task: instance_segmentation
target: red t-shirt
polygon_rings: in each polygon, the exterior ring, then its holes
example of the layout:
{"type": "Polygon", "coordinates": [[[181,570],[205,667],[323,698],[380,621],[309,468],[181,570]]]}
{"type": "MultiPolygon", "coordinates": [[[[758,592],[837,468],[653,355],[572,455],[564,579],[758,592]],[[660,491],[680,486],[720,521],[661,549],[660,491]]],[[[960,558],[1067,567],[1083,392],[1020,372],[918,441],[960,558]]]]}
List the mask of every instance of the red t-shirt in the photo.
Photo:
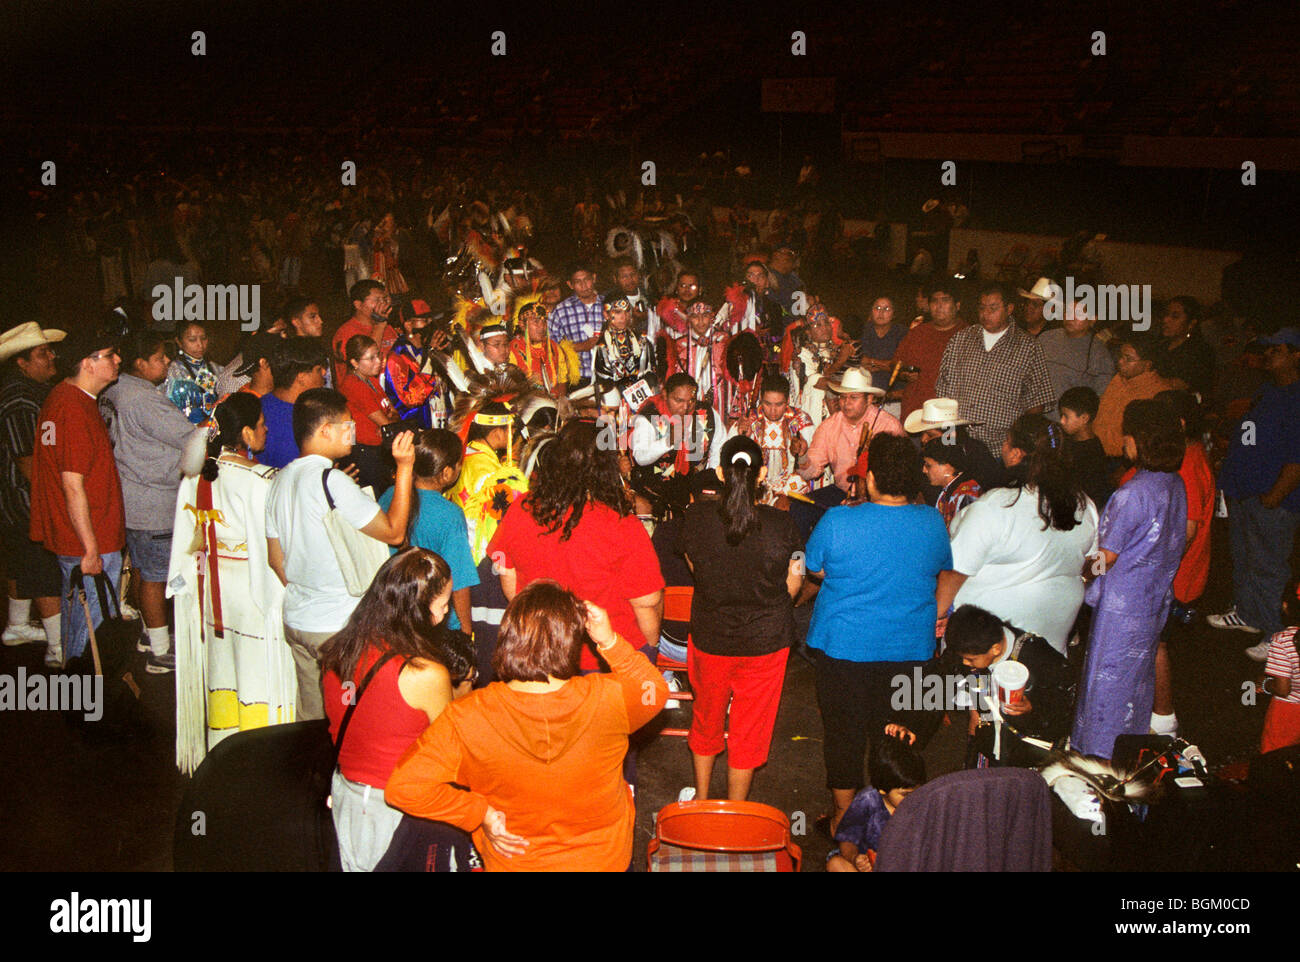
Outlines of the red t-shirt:
{"type": "MultiPolygon", "coordinates": [[[[412,708],[401,695],[397,679],[405,661],[399,657],[389,660],[376,674],[356,704],[338,759],[341,774],[353,781],[383,789],[402,755],[410,748],[429,723],[427,714],[422,710],[412,708]]],[[[335,739],[347,708],[339,676],[330,670],[323,676],[323,695],[331,737],[335,739]]],[[[352,682],[358,687],[382,652],[371,646],[360,658],[352,682]]]]}
{"type": "MultiPolygon", "coordinates": [[[[1198,522],[1197,530],[1182,559],[1173,583],[1174,596],[1180,603],[1189,604],[1197,600],[1203,592],[1208,579],[1211,548],[1210,532],[1214,509],[1216,485],[1212,469],[1202,444],[1192,440],[1187,446],[1179,474],[1185,485],[1188,514],[1188,520],[1198,522]]],[[[1120,485],[1126,484],[1136,473],[1136,467],[1129,469],[1121,478],[1120,485]]]]}
{"type": "Polygon", "coordinates": [[[925,401],[934,398],[934,390],[945,348],[952,337],[968,325],[959,322],[947,331],[939,331],[931,322],[927,321],[908,331],[901,342],[894,359],[896,363],[921,368],[917,379],[907,384],[902,393],[900,420],[905,419],[911,412],[920,408],[925,401]]]}
{"type": "MultiPolygon", "coordinates": [[[[615,510],[600,504],[588,504],[569,541],[560,541],[561,532],[546,533],[526,509],[527,497],[512,503],[488,546],[487,555],[502,567],[516,569],[518,590],[539,579],[551,579],[608,612],[613,629],[636,648],[644,648],[647,643],[638,625],[629,599],[641,597],[662,589],[665,585],[655,550],[641,522],[633,515],[620,518],[615,510]]],[[[599,665],[589,646],[583,645],[581,668],[594,671],[599,665]]]]}
{"type": "Polygon", "coordinates": [[[356,424],[356,443],[367,445],[379,445],[383,441],[379,427],[368,415],[377,411],[392,412],[391,404],[380,386],[350,372],[340,384],[340,389],[347,399],[350,413],[356,424]]]}
{"type": "Polygon", "coordinates": [[[72,524],[63,492],[61,473],[70,472],[83,475],[92,528],[101,554],[120,551],[125,545],[124,506],[120,481],[108,432],[95,399],[70,382],[64,381],[54,387],[46,399],[39,415],[33,457],[30,537],[58,555],[82,557],[85,549],[72,524]]]}
{"type": "MultiPolygon", "coordinates": [[[[351,318],[334,333],[331,343],[335,357],[344,356],[347,341],[356,336],[373,337],[373,322],[351,318]]],[[[378,345],[382,359],[386,360],[388,355],[399,336],[398,331],[390,325],[385,325],[378,345]]],[[[349,365],[336,360],[334,366],[335,372],[334,385],[341,385],[350,373],[349,365]]]]}

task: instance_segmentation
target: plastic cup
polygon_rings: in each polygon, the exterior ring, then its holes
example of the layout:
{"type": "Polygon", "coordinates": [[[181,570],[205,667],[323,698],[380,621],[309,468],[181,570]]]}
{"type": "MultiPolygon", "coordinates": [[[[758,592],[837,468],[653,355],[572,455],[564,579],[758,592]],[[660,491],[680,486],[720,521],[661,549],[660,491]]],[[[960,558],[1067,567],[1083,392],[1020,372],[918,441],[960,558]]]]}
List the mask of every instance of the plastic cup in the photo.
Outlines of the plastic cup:
{"type": "Polygon", "coordinates": [[[1003,707],[1016,704],[1023,700],[1025,688],[1029,680],[1029,671],[1022,663],[1014,661],[1003,661],[994,666],[991,673],[999,703],[1003,707]]]}

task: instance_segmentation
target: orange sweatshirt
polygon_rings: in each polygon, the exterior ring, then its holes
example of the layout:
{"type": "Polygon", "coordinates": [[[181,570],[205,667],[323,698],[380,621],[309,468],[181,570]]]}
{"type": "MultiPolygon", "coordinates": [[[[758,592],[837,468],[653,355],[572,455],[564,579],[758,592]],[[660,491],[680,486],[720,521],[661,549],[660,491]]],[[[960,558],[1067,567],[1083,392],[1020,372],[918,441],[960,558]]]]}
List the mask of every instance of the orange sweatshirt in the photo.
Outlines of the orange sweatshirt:
{"type": "Polygon", "coordinates": [[[632,857],[635,813],[631,792],[621,773],[629,735],[659,713],[667,699],[667,687],[661,674],[620,636],[603,655],[612,673],[576,676],[556,692],[522,693],[496,682],[450,705],[401,757],[386,787],[387,803],[416,816],[446,822],[471,832],[488,871],[625,871],[632,857]],[[488,805],[505,813],[506,830],[529,841],[527,853],[506,859],[492,847],[481,828],[488,805]]]}
{"type": "Polygon", "coordinates": [[[1093,422],[1093,428],[1107,455],[1111,457],[1123,456],[1123,441],[1122,422],[1124,410],[1128,403],[1134,400],[1149,400],[1162,391],[1176,389],[1185,389],[1186,385],[1180,380],[1165,378],[1150,370],[1128,381],[1116,373],[1100,399],[1099,410],[1093,422]]]}

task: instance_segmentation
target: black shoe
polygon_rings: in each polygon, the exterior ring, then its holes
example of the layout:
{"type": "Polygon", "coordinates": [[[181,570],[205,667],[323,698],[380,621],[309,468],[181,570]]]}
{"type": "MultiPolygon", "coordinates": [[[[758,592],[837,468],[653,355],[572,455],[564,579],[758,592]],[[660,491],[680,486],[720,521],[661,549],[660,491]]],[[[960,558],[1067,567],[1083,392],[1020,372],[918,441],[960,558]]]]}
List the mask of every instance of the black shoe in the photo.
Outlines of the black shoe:
{"type": "Polygon", "coordinates": [[[154,654],[150,652],[147,657],[146,662],[146,672],[152,674],[162,674],[174,672],[175,668],[175,658],[174,654],[170,652],[159,655],[154,654]]]}

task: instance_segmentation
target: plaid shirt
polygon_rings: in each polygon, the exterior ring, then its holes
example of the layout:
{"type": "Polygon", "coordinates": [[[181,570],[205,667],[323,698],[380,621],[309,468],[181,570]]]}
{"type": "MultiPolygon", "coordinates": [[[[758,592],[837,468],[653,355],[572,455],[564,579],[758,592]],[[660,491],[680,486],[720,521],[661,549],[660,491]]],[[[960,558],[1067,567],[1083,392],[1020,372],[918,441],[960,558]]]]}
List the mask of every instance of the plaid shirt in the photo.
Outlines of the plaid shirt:
{"type": "Polygon", "coordinates": [[[1018,417],[1031,407],[1042,406],[1045,411],[1055,408],[1056,400],[1047,366],[1036,340],[1012,323],[991,350],[985,351],[983,328],[975,324],[954,335],[945,348],[935,389],[935,396],[957,399],[962,417],[975,422],[970,429],[972,435],[986,445],[995,456],[1000,455],[1002,443],[1008,430],[1018,417]]]}
{"type": "Polygon", "coordinates": [[[38,417],[42,405],[53,384],[42,384],[20,374],[5,382],[0,392],[0,521],[9,525],[26,528],[30,519],[30,484],[19,468],[19,459],[33,455],[38,417]]]}
{"type": "MultiPolygon", "coordinates": [[[[575,294],[557,304],[548,321],[550,337],[555,341],[566,340],[576,345],[580,342],[588,340],[601,330],[604,320],[604,297],[600,294],[590,306],[584,305],[575,294]]],[[[593,367],[593,351],[577,351],[580,360],[582,377],[591,379],[593,367]]]]}

